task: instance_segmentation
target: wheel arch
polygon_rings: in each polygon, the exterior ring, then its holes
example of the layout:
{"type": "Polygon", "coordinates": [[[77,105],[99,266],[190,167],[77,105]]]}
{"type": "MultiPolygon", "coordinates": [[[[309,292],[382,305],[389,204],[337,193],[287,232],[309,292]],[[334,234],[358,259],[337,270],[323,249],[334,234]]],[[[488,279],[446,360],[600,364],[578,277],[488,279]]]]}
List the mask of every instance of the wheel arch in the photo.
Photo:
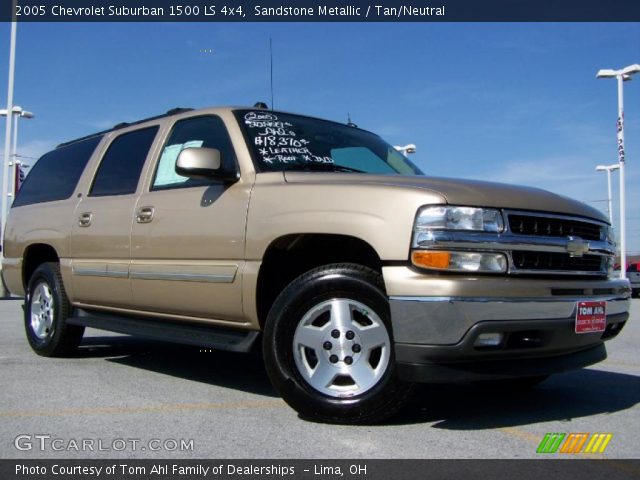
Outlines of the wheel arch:
{"type": "Polygon", "coordinates": [[[256,307],[260,326],[263,327],[270,309],[280,292],[294,279],[307,271],[323,265],[335,263],[352,263],[366,266],[377,272],[382,273],[382,262],[378,254],[371,244],[360,238],[348,235],[308,233],[297,233],[284,235],[272,241],[266,249],[258,274],[256,293],[256,307]]]}
{"type": "Polygon", "coordinates": [[[49,262],[58,262],[59,264],[60,259],[58,254],[54,247],[48,244],[42,243],[36,243],[28,246],[25,250],[23,256],[22,279],[24,289],[27,290],[29,280],[37,268],[44,263],[49,262]]]}

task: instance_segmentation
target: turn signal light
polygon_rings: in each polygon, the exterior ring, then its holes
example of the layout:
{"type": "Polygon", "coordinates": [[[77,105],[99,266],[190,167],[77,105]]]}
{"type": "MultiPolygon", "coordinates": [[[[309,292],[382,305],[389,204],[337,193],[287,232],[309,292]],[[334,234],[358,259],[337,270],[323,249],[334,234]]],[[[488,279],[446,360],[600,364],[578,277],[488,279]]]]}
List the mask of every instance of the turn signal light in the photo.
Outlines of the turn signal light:
{"type": "Polygon", "coordinates": [[[412,261],[414,265],[424,268],[441,269],[448,269],[450,264],[451,255],[449,252],[429,251],[412,251],[412,261]]]}

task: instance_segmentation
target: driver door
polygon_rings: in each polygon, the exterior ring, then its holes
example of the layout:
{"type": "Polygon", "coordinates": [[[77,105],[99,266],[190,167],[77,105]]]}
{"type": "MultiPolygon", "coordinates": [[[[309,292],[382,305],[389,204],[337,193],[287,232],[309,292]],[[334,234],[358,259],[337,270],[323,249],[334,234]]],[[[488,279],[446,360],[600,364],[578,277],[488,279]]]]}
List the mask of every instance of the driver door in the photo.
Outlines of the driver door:
{"type": "Polygon", "coordinates": [[[151,176],[148,187],[138,199],[131,237],[132,262],[130,268],[134,308],[174,318],[215,320],[219,322],[243,322],[241,293],[246,221],[251,185],[240,180],[232,184],[215,179],[197,180],[178,175],[175,171],[175,165],[179,152],[186,148],[214,148],[220,150],[223,169],[238,169],[234,150],[223,120],[214,114],[179,119],[172,127],[155,166],[150,170],[151,176]]]}

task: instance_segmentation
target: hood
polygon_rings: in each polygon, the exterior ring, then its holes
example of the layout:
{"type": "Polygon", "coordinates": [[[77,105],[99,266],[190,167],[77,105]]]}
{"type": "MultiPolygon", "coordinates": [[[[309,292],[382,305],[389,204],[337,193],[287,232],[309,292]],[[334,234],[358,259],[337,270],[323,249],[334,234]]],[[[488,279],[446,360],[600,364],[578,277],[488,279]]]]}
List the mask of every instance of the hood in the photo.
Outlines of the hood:
{"type": "Polygon", "coordinates": [[[537,188],[499,183],[471,180],[418,176],[382,175],[347,173],[294,172],[284,172],[285,180],[289,183],[332,184],[355,184],[378,185],[382,187],[392,187],[420,189],[442,196],[448,204],[466,206],[490,207],[544,212],[586,217],[608,223],[608,219],[602,212],[581,202],[537,188]]]}

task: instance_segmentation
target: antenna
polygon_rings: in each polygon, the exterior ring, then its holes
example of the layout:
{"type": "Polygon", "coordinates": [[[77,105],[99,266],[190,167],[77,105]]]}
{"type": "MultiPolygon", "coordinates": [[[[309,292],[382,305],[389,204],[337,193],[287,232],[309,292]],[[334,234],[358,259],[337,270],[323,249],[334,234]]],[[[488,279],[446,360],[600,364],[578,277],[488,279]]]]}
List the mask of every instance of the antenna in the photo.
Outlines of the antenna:
{"type": "Polygon", "coordinates": [[[270,79],[271,101],[271,108],[273,111],[274,107],[274,102],[273,75],[273,54],[272,43],[272,39],[270,36],[269,40],[270,58],[270,79]]]}

